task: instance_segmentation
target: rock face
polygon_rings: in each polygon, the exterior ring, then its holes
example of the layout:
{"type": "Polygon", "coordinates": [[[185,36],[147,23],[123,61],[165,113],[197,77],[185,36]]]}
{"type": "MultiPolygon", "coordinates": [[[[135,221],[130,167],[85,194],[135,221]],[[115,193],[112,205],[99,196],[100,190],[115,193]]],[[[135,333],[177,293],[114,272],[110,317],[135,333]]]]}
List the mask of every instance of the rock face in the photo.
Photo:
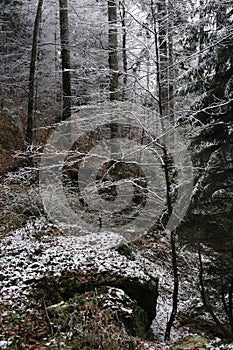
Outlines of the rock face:
{"type": "Polygon", "coordinates": [[[95,271],[91,271],[83,275],[76,272],[66,271],[61,277],[46,276],[37,282],[33,288],[37,294],[37,298],[44,298],[48,304],[56,304],[60,302],[66,302],[72,300],[77,295],[85,295],[85,293],[103,291],[107,288],[120,289],[126,296],[124,303],[127,311],[127,307],[131,307],[133,312],[127,317],[121,317],[120,313],[117,314],[122,320],[129,334],[134,336],[145,337],[156,314],[156,303],[158,295],[158,281],[151,279],[146,281],[142,281],[136,277],[132,278],[119,276],[110,272],[106,273],[98,273],[95,271]]]}
{"type": "MultiPolygon", "coordinates": [[[[146,348],[140,343],[151,339],[150,330],[150,325],[156,314],[158,291],[157,271],[150,266],[145,266],[144,257],[130,244],[126,255],[122,248],[118,253],[119,248],[127,245],[120,236],[110,232],[106,232],[79,236],[65,235],[49,224],[38,220],[21,229],[7,233],[1,240],[2,253],[1,258],[2,272],[0,278],[1,295],[5,305],[14,303],[14,307],[22,314],[19,322],[29,324],[28,317],[37,314],[44,329],[42,336],[39,331],[27,336],[35,337],[37,342],[41,341],[40,337],[52,338],[61,339],[73,349],[104,349],[109,350],[122,349],[142,349],[146,348]],[[12,288],[9,279],[13,283],[16,289],[12,288]],[[138,346],[130,347],[132,342],[138,346]],[[31,306],[28,314],[28,305],[31,306]],[[22,304],[25,312],[21,310],[22,304]]],[[[24,334],[19,330],[16,335],[23,338],[24,334]]],[[[5,325],[9,324],[8,319],[5,318],[5,325]]]]}
{"type": "MultiPolygon", "coordinates": [[[[97,312],[99,316],[107,315],[109,311],[108,318],[119,326],[122,322],[123,323],[128,334],[133,336],[137,336],[143,339],[147,337],[147,330],[144,325],[148,323],[146,312],[134,301],[127,296],[124,291],[118,288],[108,287],[104,287],[99,291],[93,291],[80,295],[81,294],[76,294],[66,302],[62,301],[60,303],[53,305],[47,307],[48,314],[55,324],[55,328],[61,326],[65,328],[68,320],[72,318],[72,314],[76,313],[85,315],[86,319],[86,322],[91,322],[91,318],[98,317],[94,312],[97,312]],[[85,312],[91,308],[91,303],[96,306],[95,311],[92,307],[91,313],[85,312]]],[[[79,327],[83,327],[81,319],[77,319],[77,323],[80,323],[79,327]]],[[[107,325],[105,325],[106,329],[107,325]]],[[[93,328],[92,331],[94,333],[93,328]]]]}

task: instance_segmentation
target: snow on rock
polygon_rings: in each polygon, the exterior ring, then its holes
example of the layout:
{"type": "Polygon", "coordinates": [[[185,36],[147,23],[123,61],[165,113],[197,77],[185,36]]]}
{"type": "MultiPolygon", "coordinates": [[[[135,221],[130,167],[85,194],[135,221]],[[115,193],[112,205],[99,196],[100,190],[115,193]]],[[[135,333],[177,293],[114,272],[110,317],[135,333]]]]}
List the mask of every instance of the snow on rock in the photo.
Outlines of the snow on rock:
{"type": "Polygon", "coordinates": [[[28,224],[25,228],[14,231],[2,238],[1,243],[0,259],[1,273],[0,284],[2,299],[9,302],[16,300],[22,301],[27,294],[28,284],[32,281],[39,279],[49,273],[59,276],[64,270],[86,272],[94,269],[100,272],[112,271],[120,274],[124,277],[138,278],[144,281],[151,278],[144,270],[142,262],[139,260],[132,261],[121,255],[112,248],[121,242],[123,238],[119,235],[106,232],[94,234],[89,234],[80,237],[76,236],[43,236],[39,241],[35,236],[39,226],[38,221],[37,224],[28,224]]]}
{"type": "MultiPolygon", "coordinates": [[[[101,232],[79,236],[51,235],[54,227],[46,224],[44,220],[39,220],[29,223],[23,228],[9,233],[2,237],[0,243],[0,284],[1,302],[5,306],[4,310],[25,309],[29,295],[31,283],[39,280],[45,276],[61,276],[64,271],[77,272],[82,274],[94,271],[101,273],[109,272],[127,278],[135,278],[143,282],[159,278],[159,295],[157,300],[156,317],[151,326],[156,340],[165,349],[169,348],[163,341],[166,324],[171,312],[173,284],[173,277],[171,265],[171,253],[168,239],[164,237],[156,241],[147,237],[146,241],[133,244],[132,260],[121,254],[116,250],[117,246],[127,243],[122,236],[109,232],[101,232]]],[[[180,274],[178,313],[183,313],[190,308],[191,303],[197,298],[196,280],[198,273],[197,255],[181,248],[178,252],[178,267],[180,274]]],[[[187,329],[181,327],[177,320],[172,329],[171,342],[188,333],[187,329]]],[[[114,292],[119,301],[123,296],[124,292],[120,289],[114,288],[114,292]]],[[[209,349],[223,349],[222,344],[209,344],[209,349]]],[[[3,338],[0,344],[0,348],[7,348],[8,344],[3,338]]],[[[133,311],[127,306],[121,310],[129,314],[133,311]]],[[[111,297],[108,302],[111,308],[111,297]]],[[[225,349],[233,349],[229,347],[225,349]]]]}

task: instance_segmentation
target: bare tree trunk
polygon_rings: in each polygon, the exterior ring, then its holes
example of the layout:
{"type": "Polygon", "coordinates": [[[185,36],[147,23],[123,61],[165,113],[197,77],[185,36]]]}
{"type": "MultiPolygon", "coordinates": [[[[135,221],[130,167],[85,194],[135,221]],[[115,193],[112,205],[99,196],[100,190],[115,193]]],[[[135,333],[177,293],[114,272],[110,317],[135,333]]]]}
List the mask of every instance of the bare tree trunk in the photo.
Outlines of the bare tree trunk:
{"type": "MultiPolygon", "coordinates": [[[[155,5],[153,0],[151,0],[150,7],[151,5],[151,12],[153,20],[154,38],[156,56],[156,60],[158,99],[159,112],[162,131],[163,133],[166,127],[163,119],[164,115],[167,115],[172,102],[170,99],[170,95],[172,91],[169,80],[168,62],[168,48],[169,50],[169,55],[172,54],[172,46],[167,47],[167,30],[168,26],[167,21],[167,14],[165,2],[159,3],[157,11],[158,11],[157,16],[155,10],[155,5]]],[[[179,285],[176,246],[175,239],[176,233],[174,229],[170,234],[170,241],[172,253],[173,283],[172,309],[170,317],[167,323],[164,337],[165,341],[169,341],[170,337],[171,329],[177,313],[179,285]]],[[[164,168],[166,187],[166,193],[168,217],[168,220],[172,213],[172,200],[171,196],[170,163],[169,157],[166,146],[166,137],[163,137],[163,142],[164,144],[162,148],[163,152],[164,168]]],[[[172,41],[170,41],[170,45],[172,45],[172,41]]]]}
{"type": "Polygon", "coordinates": [[[110,100],[113,101],[118,99],[119,98],[118,87],[118,78],[119,74],[117,49],[118,49],[117,30],[117,11],[116,0],[108,0],[108,12],[109,32],[108,36],[109,40],[109,59],[110,79],[109,90],[110,96],[110,100]]]}
{"type": "Polygon", "coordinates": [[[26,135],[26,147],[29,148],[28,162],[31,166],[33,162],[32,157],[32,153],[30,149],[32,145],[33,139],[33,123],[34,101],[34,90],[35,74],[37,55],[38,37],[39,31],[39,27],[41,19],[42,12],[43,0],[39,0],[38,2],[36,15],[34,23],[32,45],[30,63],[29,81],[28,102],[27,120],[26,135]]]}
{"type": "Polygon", "coordinates": [[[173,66],[173,50],[172,27],[173,20],[172,19],[173,15],[172,14],[171,5],[167,4],[164,0],[155,4],[154,0],[151,0],[150,7],[151,5],[151,11],[153,22],[154,38],[156,58],[157,84],[157,95],[159,103],[159,113],[161,116],[162,126],[165,130],[165,122],[162,117],[169,116],[169,126],[174,125],[174,101],[173,72],[171,67],[173,66]]]}
{"type": "Polygon", "coordinates": [[[175,126],[174,113],[174,70],[173,63],[174,65],[173,59],[174,61],[173,54],[173,33],[172,33],[174,21],[174,15],[171,3],[170,4],[170,0],[168,3],[168,21],[167,25],[168,55],[167,79],[168,81],[168,111],[169,119],[171,126],[175,126]]]}
{"type": "Polygon", "coordinates": [[[70,51],[69,36],[68,13],[68,7],[67,0],[59,0],[60,23],[60,32],[61,48],[62,70],[62,79],[63,101],[63,110],[61,120],[67,120],[71,115],[71,76],[70,69],[71,71],[70,51]]]}
{"type": "Polygon", "coordinates": [[[169,52],[168,43],[168,22],[167,5],[165,4],[165,0],[158,1],[158,7],[157,11],[158,11],[157,17],[158,31],[159,56],[160,70],[161,100],[162,107],[163,111],[163,115],[168,115],[169,105],[169,91],[168,84],[169,86],[168,77],[169,77],[168,70],[168,50],[169,52]]]}
{"type": "Polygon", "coordinates": [[[165,130],[163,118],[163,113],[162,94],[161,77],[160,58],[159,47],[159,43],[157,29],[157,21],[156,17],[154,1],[152,0],[151,0],[151,4],[150,4],[153,21],[154,39],[155,48],[156,60],[156,73],[157,91],[158,106],[160,118],[161,127],[162,129],[162,133],[165,130]]]}
{"type": "Polygon", "coordinates": [[[128,64],[127,60],[126,41],[126,26],[125,19],[126,15],[125,6],[125,1],[123,0],[120,3],[121,13],[121,17],[122,35],[122,52],[123,70],[123,75],[124,73],[123,80],[123,88],[122,97],[124,100],[125,96],[125,92],[127,88],[127,64],[128,64]]]}
{"type": "MultiPolygon", "coordinates": [[[[108,18],[109,28],[108,37],[109,43],[108,41],[109,51],[109,68],[110,72],[109,93],[110,101],[114,101],[119,99],[118,84],[119,73],[118,60],[118,52],[117,54],[118,49],[117,16],[117,7],[116,0],[108,0],[108,18]]],[[[117,123],[111,123],[111,139],[112,137],[111,146],[111,158],[114,160],[116,157],[118,150],[118,142],[113,139],[119,136],[119,129],[117,123]]]]}
{"type": "Polygon", "coordinates": [[[171,329],[177,313],[178,300],[179,284],[178,272],[177,263],[177,258],[175,240],[175,231],[174,229],[171,233],[171,239],[170,237],[172,252],[172,258],[173,278],[173,286],[172,309],[170,317],[167,323],[166,329],[165,332],[165,338],[164,336],[165,341],[169,341],[170,337],[171,329]]]}
{"type": "MultiPolygon", "coordinates": [[[[172,258],[173,280],[173,288],[172,305],[172,309],[170,317],[167,323],[165,333],[164,340],[169,342],[170,338],[171,329],[177,313],[178,299],[179,286],[178,269],[177,263],[176,242],[176,230],[174,229],[170,234],[170,241],[172,253],[172,258]]],[[[173,207],[172,208],[171,187],[171,168],[172,164],[168,154],[165,146],[163,150],[164,154],[164,169],[165,173],[166,191],[167,205],[168,217],[168,221],[172,213],[173,207]]]]}
{"type": "Polygon", "coordinates": [[[228,293],[228,313],[229,321],[232,333],[233,331],[233,278],[231,278],[231,281],[228,293]]]}

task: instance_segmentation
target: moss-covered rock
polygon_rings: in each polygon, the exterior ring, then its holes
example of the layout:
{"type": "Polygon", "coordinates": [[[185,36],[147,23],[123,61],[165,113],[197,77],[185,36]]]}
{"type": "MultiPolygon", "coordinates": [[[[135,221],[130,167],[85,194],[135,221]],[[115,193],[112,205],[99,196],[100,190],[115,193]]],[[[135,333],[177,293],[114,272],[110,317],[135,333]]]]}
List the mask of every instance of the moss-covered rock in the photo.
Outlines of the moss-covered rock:
{"type": "Polygon", "coordinates": [[[208,344],[208,340],[205,338],[201,336],[197,335],[192,335],[179,339],[173,344],[168,348],[171,350],[202,350],[207,349],[206,345],[208,344]]]}
{"type": "MultiPolygon", "coordinates": [[[[155,280],[140,281],[139,278],[132,278],[119,276],[110,272],[106,273],[98,273],[94,271],[84,274],[66,271],[59,278],[52,275],[43,277],[41,280],[36,282],[34,286],[34,293],[38,299],[45,299],[48,305],[56,304],[56,310],[60,312],[65,313],[69,308],[70,302],[75,296],[79,295],[79,302],[85,295],[85,293],[97,291],[98,292],[107,287],[118,288],[124,292],[133,303],[132,309],[134,314],[127,313],[127,308],[121,312],[117,313],[124,323],[130,334],[136,336],[145,337],[151,323],[155,316],[156,310],[156,304],[158,293],[158,288],[157,281],[155,280]]],[[[49,306],[49,312],[53,312],[53,307],[49,306]]]]}
{"type": "Polygon", "coordinates": [[[117,326],[122,327],[122,324],[129,335],[136,336],[144,339],[148,336],[147,328],[148,320],[146,312],[138,305],[136,301],[129,298],[122,289],[108,287],[104,287],[99,290],[92,292],[87,292],[81,295],[76,294],[73,298],[66,302],[62,301],[60,303],[48,306],[47,311],[52,323],[56,330],[74,332],[73,327],[82,329],[84,325],[91,321],[90,319],[98,314],[100,318],[107,317],[111,323],[113,323],[117,326]],[[71,322],[75,317],[75,325],[71,322]]]}

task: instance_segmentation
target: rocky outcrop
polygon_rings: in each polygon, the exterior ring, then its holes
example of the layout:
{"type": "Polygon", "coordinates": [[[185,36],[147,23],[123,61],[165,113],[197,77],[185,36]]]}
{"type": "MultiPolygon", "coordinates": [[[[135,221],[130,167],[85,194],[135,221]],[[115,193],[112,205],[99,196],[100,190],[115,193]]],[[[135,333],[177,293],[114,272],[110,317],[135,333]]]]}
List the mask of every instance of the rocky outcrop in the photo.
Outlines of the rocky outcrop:
{"type": "Polygon", "coordinates": [[[61,277],[49,276],[45,276],[34,284],[33,288],[33,292],[40,301],[43,297],[47,304],[56,304],[60,302],[66,302],[73,299],[75,295],[85,295],[85,293],[102,291],[108,287],[119,289],[124,292],[130,302],[126,303],[125,307],[131,307],[133,302],[132,314],[128,317],[122,317],[118,315],[124,323],[129,333],[134,336],[146,337],[152,321],[155,317],[156,311],[156,304],[158,293],[158,280],[149,279],[144,281],[137,278],[123,277],[110,272],[100,273],[93,271],[84,274],[68,271],[63,273],[61,277]]]}

